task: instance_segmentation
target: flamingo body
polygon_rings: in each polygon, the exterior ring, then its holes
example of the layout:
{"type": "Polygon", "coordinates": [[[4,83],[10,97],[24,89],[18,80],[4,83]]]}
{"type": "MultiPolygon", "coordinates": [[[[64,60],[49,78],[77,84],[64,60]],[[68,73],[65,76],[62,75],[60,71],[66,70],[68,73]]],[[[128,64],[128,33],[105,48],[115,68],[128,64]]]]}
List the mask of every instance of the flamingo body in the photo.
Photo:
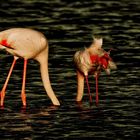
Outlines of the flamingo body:
{"type": "Polygon", "coordinates": [[[43,84],[47,93],[51,100],[54,105],[60,105],[60,104],[51,86],[49,77],[48,68],[48,42],[44,35],[42,33],[35,30],[24,28],[13,28],[11,29],[5,30],[0,32],[0,49],[4,49],[8,52],[14,56],[13,64],[12,65],[5,83],[1,92],[1,100],[0,105],[3,106],[4,102],[5,92],[9,79],[11,75],[12,71],[17,59],[19,58],[23,58],[24,60],[24,65],[23,80],[21,96],[22,98],[23,106],[26,106],[26,102],[25,87],[26,74],[27,60],[29,59],[33,59],[37,60],[40,64],[41,77],[42,77],[43,84]]]}
{"type": "Polygon", "coordinates": [[[39,32],[31,29],[21,28],[14,28],[0,32],[0,44],[5,46],[9,48],[5,49],[12,54],[16,56],[23,57],[21,58],[27,59],[36,58],[36,56],[48,46],[47,41],[45,37],[42,33],[39,32]]]}

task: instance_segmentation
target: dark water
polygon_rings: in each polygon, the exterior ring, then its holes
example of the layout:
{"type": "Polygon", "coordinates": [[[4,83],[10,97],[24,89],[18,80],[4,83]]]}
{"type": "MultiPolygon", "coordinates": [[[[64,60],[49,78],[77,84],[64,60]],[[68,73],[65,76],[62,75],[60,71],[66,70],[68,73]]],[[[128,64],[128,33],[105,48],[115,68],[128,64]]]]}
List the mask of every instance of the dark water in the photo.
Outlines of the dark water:
{"type": "MultiPolygon", "coordinates": [[[[21,102],[20,95],[22,76],[23,60],[18,60],[7,89],[5,101],[5,109],[0,111],[0,139],[14,139],[29,140],[42,138],[47,139],[72,139],[91,138],[95,140],[109,139],[112,140],[133,140],[138,137],[140,130],[139,112],[140,108],[140,97],[139,82],[140,72],[138,63],[140,51],[139,48],[140,29],[139,25],[140,15],[140,4],[139,0],[123,0],[119,1],[107,0],[102,1],[100,0],[79,1],[45,0],[7,0],[6,2],[2,0],[0,6],[0,30],[7,29],[13,27],[27,27],[39,30],[45,34],[49,41],[50,50],[49,57],[49,70],[53,88],[58,97],[61,102],[61,106],[57,108],[52,106],[50,101],[47,97],[41,81],[38,63],[32,60],[29,61],[27,75],[26,93],[28,106],[26,110],[21,109],[21,102]],[[76,75],[72,59],[74,52],[83,48],[91,43],[93,34],[98,34],[104,36],[104,49],[108,51],[110,47],[116,48],[116,51],[112,51],[111,55],[119,68],[115,71],[113,71],[109,77],[103,72],[99,80],[99,94],[100,102],[97,108],[94,103],[90,108],[88,100],[86,87],[83,100],[83,104],[79,106],[75,103],[76,91],[76,75]]],[[[12,61],[13,57],[2,51],[0,53],[0,88],[2,88],[12,61]]],[[[89,77],[92,92],[95,92],[95,83],[93,78],[89,77]]]]}

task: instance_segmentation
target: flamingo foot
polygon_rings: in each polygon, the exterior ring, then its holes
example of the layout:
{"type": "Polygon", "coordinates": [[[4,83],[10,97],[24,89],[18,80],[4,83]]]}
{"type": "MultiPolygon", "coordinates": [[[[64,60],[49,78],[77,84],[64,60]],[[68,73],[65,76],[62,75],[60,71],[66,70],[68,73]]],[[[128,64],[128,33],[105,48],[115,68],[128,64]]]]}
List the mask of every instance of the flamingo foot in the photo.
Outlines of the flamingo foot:
{"type": "Polygon", "coordinates": [[[3,107],[4,105],[5,92],[5,91],[2,90],[0,93],[0,107],[3,107]]]}
{"type": "Polygon", "coordinates": [[[82,105],[82,101],[76,101],[76,104],[81,107],[82,105]]]}
{"type": "Polygon", "coordinates": [[[22,109],[26,109],[26,107],[28,106],[24,105],[23,104],[22,109]]]}
{"type": "Polygon", "coordinates": [[[83,110],[83,106],[82,101],[76,101],[76,105],[78,110],[82,111],[83,110]]]}
{"type": "Polygon", "coordinates": [[[21,113],[26,113],[26,106],[23,105],[21,108],[21,113]]]}
{"type": "Polygon", "coordinates": [[[2,105],[1,107],[0,105],[0,109],[3,110],[4,109],[4,105],[2,105]]]}
{"type": "MultiPolygon", "coordinates": [[[[3,108],[5,107],[0,105],[0,109],[5,109],[3,108]]],[[[0,101],[1,99],[1,91],[0,93],[0,101]]]]}
{"type": "Polygon", "coordinates": [[[93,102],[89,102],[90,108],[93,104],[93,102]]]}
{"type": "Polygon", "coordinates": [[[97,108],[99,106],[99,102],[96,101],[95,104],[97,108]]]}
{"type": "Polygon", "coordinates": [[[22,104],[23,102],[23,107],[26,108],[26,96],[25,92],[22,92],[21,94],[22,104]]]}

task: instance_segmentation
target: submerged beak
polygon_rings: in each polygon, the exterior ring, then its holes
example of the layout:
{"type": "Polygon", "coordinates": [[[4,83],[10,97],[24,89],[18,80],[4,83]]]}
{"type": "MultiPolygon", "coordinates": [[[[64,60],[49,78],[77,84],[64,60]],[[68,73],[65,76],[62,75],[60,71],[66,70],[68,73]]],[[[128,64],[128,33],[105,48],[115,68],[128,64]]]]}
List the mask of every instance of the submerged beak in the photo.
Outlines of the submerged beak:
{"type": "Polygon", "coordinates": [[[2,50],[6,49],[6,47],[1,45],[0,46],[0,50],[2,50]]]}

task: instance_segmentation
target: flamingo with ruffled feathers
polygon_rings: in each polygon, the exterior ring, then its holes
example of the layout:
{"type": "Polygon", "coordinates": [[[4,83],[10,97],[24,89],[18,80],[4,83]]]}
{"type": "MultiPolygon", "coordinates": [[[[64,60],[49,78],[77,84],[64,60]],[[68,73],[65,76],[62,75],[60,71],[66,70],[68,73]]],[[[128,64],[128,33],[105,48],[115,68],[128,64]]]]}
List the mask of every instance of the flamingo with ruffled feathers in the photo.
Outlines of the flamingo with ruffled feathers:
{"type": "Polygon", "coordinates": [[[24,28],[13,28],[11,29],[5,30],[0,32],[0,49],[4,49],[5,50],[14,56],[14,59],[7,77],[4,85],[0,93],[0,105],[1,107],[4,106],[4,102],[5,94],[8,83],[10,77],[16,62],[18,58],[23,58],[24,60],[23,78],[22,85],[21,96],[22,102],[24,107],[26,107],[26,96],[25,91],[26,77],[26,73],[27,63],[28,59],[33,59],[37,60],[40,64],[40,70],[43,83],[45,89],[47,93],[53,104],[54,105],[60,105],[60,103],[55,94],[52,88],[49,77],[48,66],[48,51],[49,47],[48,46],[48,42],[46,38],[41,32],[30,29],[24,28]]]}
{"type": "Polygon", "coordinates": [[[88,81],[88,75],[90,74],[94,75],[96,83],[96,104],[97,106],[99,101],[98,92],[98,78],[102,70],[105,70],[107,74],[110,74],[110,70],[112,69],[116,69],[117,67],[115,63],[113,61],[109,54],[110,54],[111,49],[107,52],[102,48],[103,40],[104,39],[96,37],[94,38],[92,43],[89,47],[84,49],[85,50],[77,51],[74,55],[74,61],[76,69],[77,75],[77,92],[76,101],[80,102],[82,100],[84,88],[84,79],[86,79],[87,86],[88,90],[88,92],[90,103],[92,103],[92,96],[90,91],[90,87],[88,81]]]}

